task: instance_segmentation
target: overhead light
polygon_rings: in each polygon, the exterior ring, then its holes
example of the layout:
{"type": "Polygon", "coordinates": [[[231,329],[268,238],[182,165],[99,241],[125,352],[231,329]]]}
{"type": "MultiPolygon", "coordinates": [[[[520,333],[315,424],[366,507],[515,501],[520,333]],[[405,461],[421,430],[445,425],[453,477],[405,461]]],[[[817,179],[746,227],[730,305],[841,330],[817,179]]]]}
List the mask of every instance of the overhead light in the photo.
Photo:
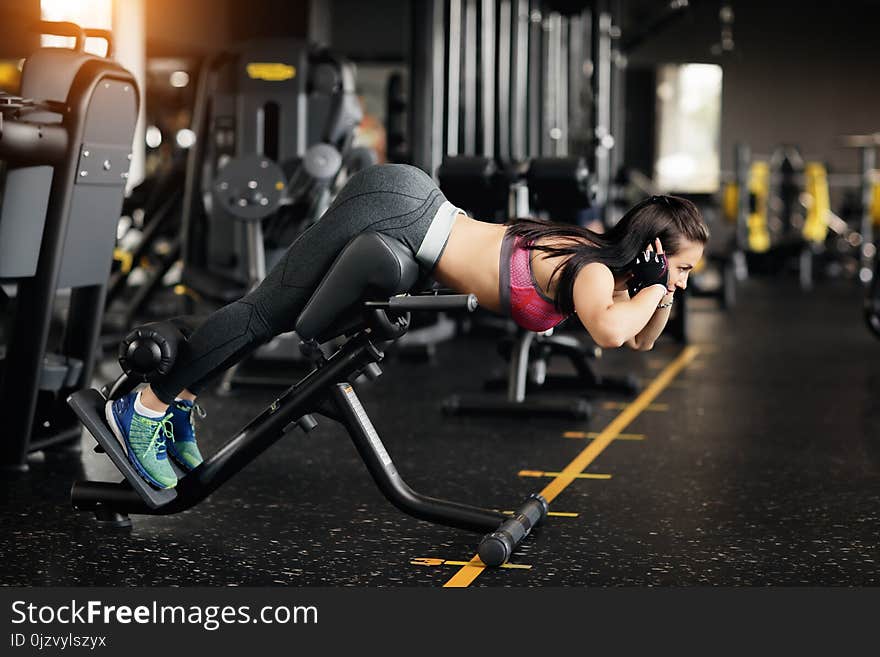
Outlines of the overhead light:
{"type": "Polygon", "coordinates": [[[162,134],[158,127],[153,125],[147,127],[145,137],[146,145],[150,148],[158,148],[162,142],[162,134]]]}
{"type": "Polygon", "coordinates": [[[176,142],[181,148],[186,149],[190,148],[195,143],[196,139],[195,133],[191,130],[186,128],[178,131],[176,135],[176,142]]]}
{"type": "Polygon", "coordinates": [[[190,78],[189,74],[185,71],[180,70],[176,70],[170,74],[169,81],[172,87],[179,88],[184,88],[189,84],[190,78]]]}

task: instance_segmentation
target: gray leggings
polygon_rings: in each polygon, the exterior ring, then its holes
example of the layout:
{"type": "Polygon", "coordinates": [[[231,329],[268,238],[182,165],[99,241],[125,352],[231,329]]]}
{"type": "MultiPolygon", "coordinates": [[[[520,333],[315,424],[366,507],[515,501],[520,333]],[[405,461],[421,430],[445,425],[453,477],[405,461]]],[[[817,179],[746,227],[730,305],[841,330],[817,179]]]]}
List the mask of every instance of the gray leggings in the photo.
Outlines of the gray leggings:
{"type": "Polygon", "coordinates": [[[197,394],[209,380],[279,334],[293,330],[300,313],[340,252],[352,238],[365,231],[375,231],[398,240],[412,251],[426,274],[430,274],[446,243],[457,209],[449,203],[430,177],[418,168],[404,165],[381,165],[370,167],[352,176],[324,215],[293,242],[282,258],[255,289],[241,299],[215,311],[194,331],[179,353],[175,365],[168,374],[151,384],[158,398],[169,405],[184,388],[197,394]]]}

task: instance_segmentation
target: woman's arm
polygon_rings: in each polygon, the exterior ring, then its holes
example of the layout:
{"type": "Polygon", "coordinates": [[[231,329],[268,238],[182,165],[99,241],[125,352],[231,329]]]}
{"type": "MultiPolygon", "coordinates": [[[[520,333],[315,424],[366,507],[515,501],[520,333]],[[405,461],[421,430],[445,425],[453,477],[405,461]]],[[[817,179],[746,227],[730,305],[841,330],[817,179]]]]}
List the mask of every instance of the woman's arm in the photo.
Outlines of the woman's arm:
{"type": "MultiPolygon", "coordinates": [[[[626,343],[634,350],[647,351],[652,349],[656,340],[662,332],[669,319],[671,309],[671,305],[664,308],[657,308],[651,318],[643,329],[626,343]]],[[[670,304],[673,299],[674,293],[667,293],[658,305],[670,304]]]]}
{"type": "MultiPolygon", "coordinates": [[[[674,291],[669,292],[667,285],[664,285],[665,293],[660,303],[643,329],[627,341],[627,345],[634,350],[645,351],[652,349],[655,341],[665,327],[669,317],[674,291]]],[[[649,246],[646,252],[646,258],[653,252],[660,254],[664,253],[661,241],[658,236],[652,246],[649,246]]],[[[668,273],[663,277],[668,285],[668,273]]]]}
{"type": "Polygon", "coordinates": [[[599,263],[590,263],[582,269],[575,280],[573,293],[575,310],[582,324],[599,346],[605,348],[618,348],[641,332],[653,317],[657,306],[666,293],[665,287],[658,285],[653,285],[640,291],[636,296],[631,299],[614,301],[614,279],[610,269],[599,263]]]}

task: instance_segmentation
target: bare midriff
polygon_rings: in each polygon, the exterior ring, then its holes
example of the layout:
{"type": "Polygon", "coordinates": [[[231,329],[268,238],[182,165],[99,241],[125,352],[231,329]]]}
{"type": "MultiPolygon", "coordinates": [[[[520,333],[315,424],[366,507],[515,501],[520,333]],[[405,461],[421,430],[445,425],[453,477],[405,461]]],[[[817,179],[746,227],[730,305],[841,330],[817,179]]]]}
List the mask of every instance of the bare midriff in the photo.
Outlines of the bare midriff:
{"type": "Polygon", "coordinates": [[[438,282],[447,287],[463,293],[471,293],[477,296],[480,306],[495,312],[500,312],[499,283],[499,262],[501,245],[506,227],[505,225],[477,221],[460,212],[454,222],[445,248],[436,266],[433,275],[438,282]]]}

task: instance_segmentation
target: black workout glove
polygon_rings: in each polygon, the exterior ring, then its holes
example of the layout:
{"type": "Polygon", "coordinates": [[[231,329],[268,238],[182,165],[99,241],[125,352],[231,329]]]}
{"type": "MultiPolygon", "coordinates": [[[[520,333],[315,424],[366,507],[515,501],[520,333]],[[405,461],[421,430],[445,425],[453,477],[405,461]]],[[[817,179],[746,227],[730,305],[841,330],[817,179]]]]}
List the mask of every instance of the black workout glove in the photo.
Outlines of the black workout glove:
{"type": "Polygon", "coordinates": [[[668,282],[668,262],[665,254],[659,254],[653,251],[645,251],[634,260],[631,266],[632,277],[627,282],[627,288],[631,298],[644,288],[654,285],[661,285],[666,289],[668,282]]]}

